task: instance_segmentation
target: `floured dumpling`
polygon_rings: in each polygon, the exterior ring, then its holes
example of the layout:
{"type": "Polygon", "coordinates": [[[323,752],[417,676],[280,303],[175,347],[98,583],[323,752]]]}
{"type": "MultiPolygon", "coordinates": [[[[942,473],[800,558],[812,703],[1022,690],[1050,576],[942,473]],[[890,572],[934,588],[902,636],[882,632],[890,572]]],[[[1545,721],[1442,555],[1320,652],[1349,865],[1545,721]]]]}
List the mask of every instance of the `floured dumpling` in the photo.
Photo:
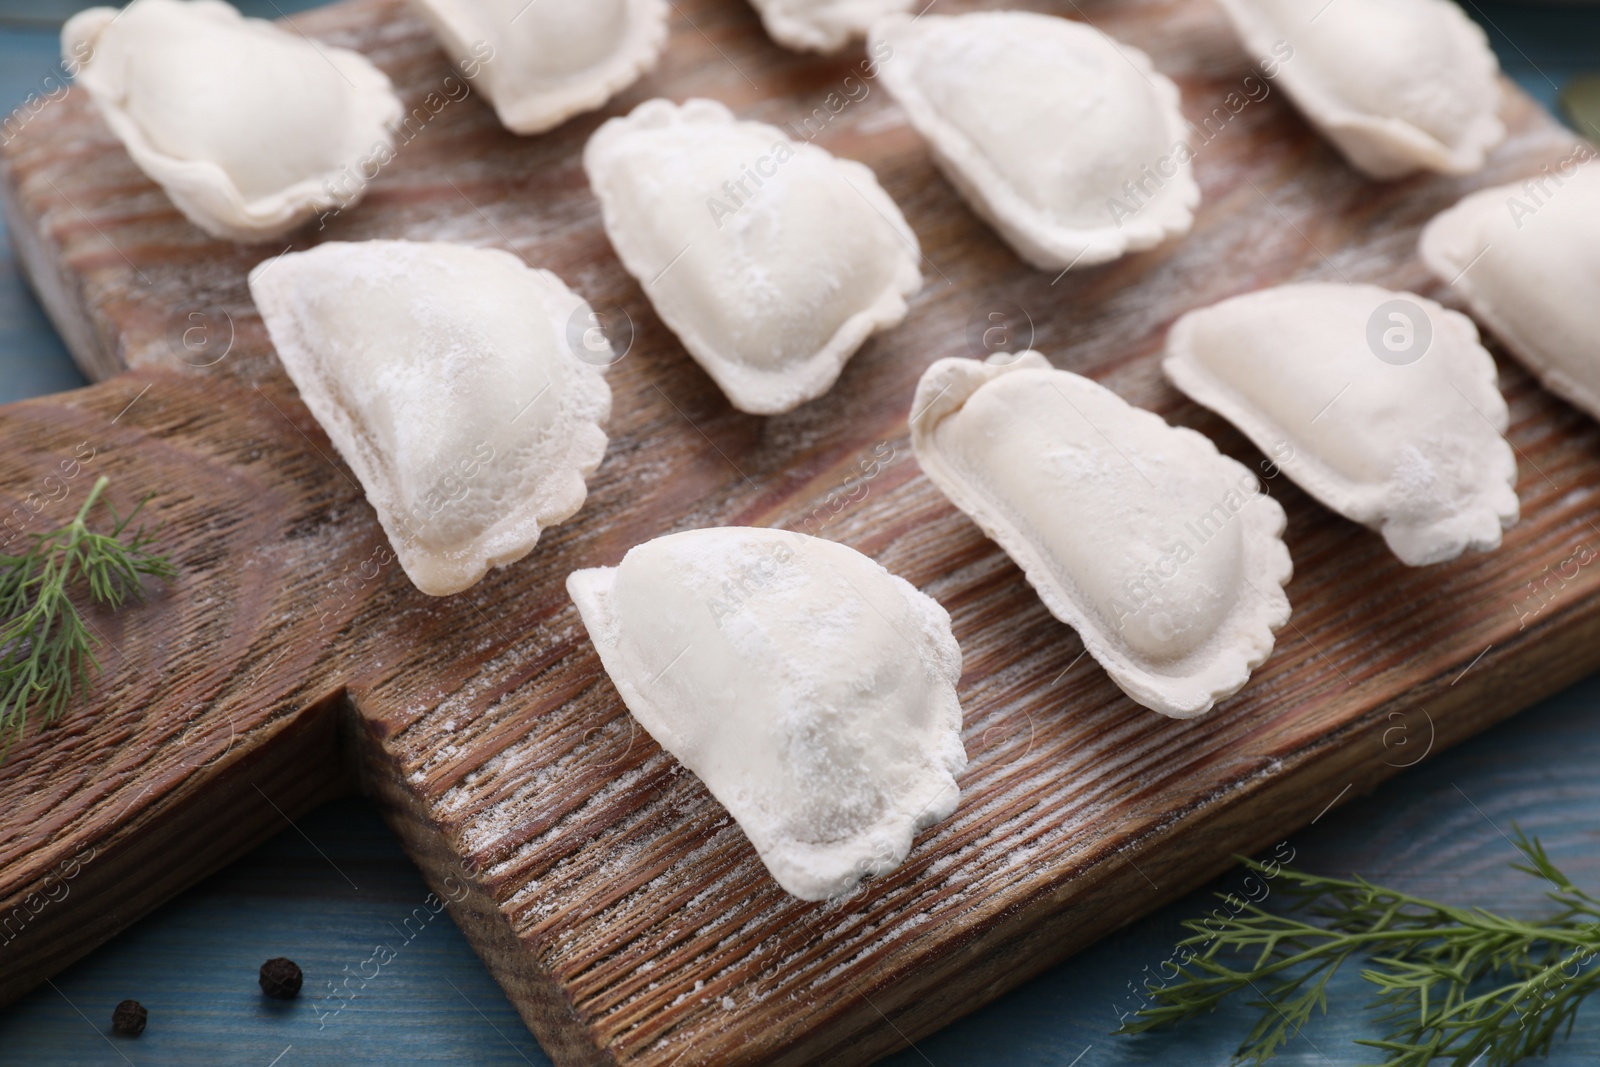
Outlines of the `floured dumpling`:
{"type": "Polygon", "coordinates": [[[1090,26],[1057,17],[1020,11],[991,11],[954,16],[892,17],[874,25],[873,51],[892,50],[892,57],[879,63],[880,77],[929,145],[937,163],[973,208],[1031,265],[1052,270],[1103,263],[1189,231],[1200,195],[1192,174],[1178,90],[1141,51],[1119,43],[1090,26]]]}
{"type": "Polygon", "coordinates": [[[1563,165],[1560,170],[1521,184],[1481,190],[1435,218],[1422,234],[1421,255],[1432,272],[1455,289],[1478,318],[1555,393],[1600,421],[1600,232],[1600,169],[1594,162],[1594,151],[1584,146],[1582,166],[1563,165]]]}
{"type": "Polygon", "coordinates": [[[1452,560],[1468,549],[1491,550],[1519,516],[1515,456],[1504,437],[1509,412],[1497,386],[1497,368],[1469,319],[1421,297],[1365,285],[1306,282],[1250,293],[1183,316],[1172,329],[1163,366],[1168,378],[1191,398],[1230,420],[1307,492],[1341,515],[1378,530],[1401,561],[1414,567],[1452,560]]]}
{"type": "Polygon", "coordinates": [[[490,567],[513,563],[531,551],[544,527],[560,523],[578,512],[586,497],[586,482],[605,452],[611,393],[599,371],[610,352],[575,351],[589,320],[588,305],[549,271],[530,269],[509,252],[441,243],[372,241],[356,243],[330,242],[263,262],[250,272],[250,290],[282,362],[307,406],[359,479],[404,570],[420,591],[440,597],[473,586],[490,567]]]}
{"type": "Polygon", "coordinates": [[[138,167],[161,187],[184,215],[212,236],[250,242],[283,234],[324,209],[349,206],[364,193],[365,183],[394,156],[391,129],[402,109],[387,77],[357,52],[314,43],[292,31],[262,20],[246,19],[221,0],[137,0],[124,9],[92,8],[70,18],[62,30],[63,53],[70,58],[88,56],[76,76],[138,167]]]}
{"type": "Polygon", "coordinates": [[[1395,178],[1423,168],[1454,175],[1480,170],[1488,153],[1506,134],[1498,115],[1501,98],[1497,62],[1482,29],[1449,0],[1220,0],[1249,53],[1272,69],[1299,109],[1357,168],[1377,178],[1395,178]]]}
{"type": "Polygon", "coordinates": [[[453,61],[461,68],[479,71],[475,82],[490,99],[502,124],[517,134],[531,134],[551,129],[574,115],[598,108],[655,66],[666,37],[667,0],[414,0],[453,61]]]}
{"type": "Polygon", "coordinates": [[[997,353],[987,361],[941,358],[924,373],[915,396],[910,436],[920,463],[933,482],[1019,565],[1052,614],[1078,631],[1087,650],[1134,701],[1170,717],[1194,718],[1241,689],[1274,647],[1274,634],[1291,615],[1283,587],[1292,577],[1292,562],[1281,537],[1286,515],[1246,467],[1220,454],[1207,438],[1189,429],[1173,427],[1087,378],[1053,368],[1039,352],[997,353]]]}
{"type": "Polygon", "coordinates": [[[864,164],[837,159],[814,145],[793,143],[776,127],[738,120],[719,102],[693,99],[680,106],[659,98],[601,126],[585,148],[584,165],[603,211],[605,229],[623,265],[640,283],[660,316],[738,409],[759,415],[785,412],[830,390],[850,356],[873,332],[899,323],[907,312],[906,300],[921,288],[919,245],[899,210],[864,164]]]}
{"type": "Polygon", "coordinates": [[[873,21],[882,15],[909,10],[915,0],[752,0],[770,37],[783,46],[798,51],[836,52],[853,40],[863,37],[873,21]]]}
{"type": "Polygon", "coordinates": [[[864,876],[886,873],[904,861],[916,832],[950,815],[960,798],[955,776],[966,766],[957,693],[962,660],[946,612],[932,599],[853,548],[788,530],[717,527],[667,535],[630,549],[619,566],[574,571],[566,584],[608,673],[632,714],[661,746],[696,774],[736,820],[779,885],[798,898],[818,900],[850,892],[864,876]]]}

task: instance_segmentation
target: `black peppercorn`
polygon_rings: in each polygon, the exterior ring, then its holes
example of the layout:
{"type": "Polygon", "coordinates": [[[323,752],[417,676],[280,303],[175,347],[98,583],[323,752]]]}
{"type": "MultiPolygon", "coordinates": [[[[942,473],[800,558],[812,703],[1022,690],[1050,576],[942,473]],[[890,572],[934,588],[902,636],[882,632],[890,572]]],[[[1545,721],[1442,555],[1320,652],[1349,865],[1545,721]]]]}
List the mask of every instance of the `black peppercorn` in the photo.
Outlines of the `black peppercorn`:
{"type": "Polygon", "coordinates": [[[303,978],[302,970],[291,960],[281,957],[268,959],[260,968],[259,983],[264,994],[270,998],[286,1000],[295,998],[301,990],[303,978]]]}
{"type": "Polygon", "coordinates": [[[145,1030],[148,1016],[147,1009],[135,1000],[129,999],[121,1002],[114,1009],[112,1023],[113,1031],[120,1035],[132,1037],[140,1035],[145,1030]]]}

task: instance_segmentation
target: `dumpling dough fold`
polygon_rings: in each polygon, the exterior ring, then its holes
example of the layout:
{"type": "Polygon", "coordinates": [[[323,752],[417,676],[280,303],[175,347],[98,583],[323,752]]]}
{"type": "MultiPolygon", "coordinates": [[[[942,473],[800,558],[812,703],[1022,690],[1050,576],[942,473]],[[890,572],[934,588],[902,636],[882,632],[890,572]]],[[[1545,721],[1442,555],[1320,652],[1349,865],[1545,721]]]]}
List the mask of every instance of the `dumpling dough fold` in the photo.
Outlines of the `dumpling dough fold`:
{"type": "Polygon", "coordinates": [[[1134,701],[1175,719],[1199,716],[1242,688],[1274,647],[1274,634],[1291,614],[1283,587],[1292,576],[1292,562],[1281,537],[1286,515],[1246,467],[1220,454],[1208,439],[1189,429],[1173,427],[1087,378],[1053,368],[1040,353],[998,353],[985,362],[951,357],[934,362],[918,384],[911,422],[912,445],[929,478],[1019,565],[1052,614],[1078,631],[1087,650],[1134,701]]]}
{"type": "Polygon", "coordinates": [[[915,0],[752,0],[770,37],[782,46],[796,51],[837,52],[853,40],[861,38],[875,19],[884,15],[908,10],[915,0]]]}
{"type": "Polygon", "coordinates": [[[575,115],[598,108],[655,66],[666,39],[667,0],[413,0],[456,65],[479,71],[476,83],[491,101],[503,126],[517,134],[532,134],[551,129],[575,115]]]}
{"type": "Polygon", "coordinates": [[[1497,370],[1470,319],[1422,297],[1366,285],[1300,283],[1250,293],[1180,317],[1169,336],[1163,371],[1180,390],[1236,425],[1296,483],[1338,514],[1378,530],[1401,562],[1417,567],[1447,561],[1469,549],[1492,550],[1519,516],[1515,456],[1504,436],[1510,414],[1497,386],[1497,370]]]}
{"type": "Polygon", "coordinates": [[[1357,168],[1379,179],[1396,178],[1421,169],[1460,175],[1481,169],[1489,152],[1506,133],[1498,114],[1501,98],[1498,63],[1482,29],[1450,0],[1336,0],[1326,3],[1303,0],[1219,0],[1248,51],[1271,69],[1304,116],[1357,168]]]}
{"type": "Polygon", "coordinates": [[[956,685],[962,661],[946,612],[931,598],[852,548],[787,530],[717,527],[667,535],[630,549],[619,566],[575,571],[566,583],[607,671],[631,713],[659,744],[698,776],[738,823],[779,885],[798,898],[817,901],[847,893],[864,877],[890,871],[904,861],[916,832],[950,815],[960,796],[955,777],[966,766],[956,685]]]}
{"type": "Polygon", "coordinates": [[[639,282],[662,319],[739,410],[755,414],[784,413],[829,391],[851,356],[872,333],[899,323],[907,313],[907,299],[921,287],[920,246],[897,207],[865,165],[836,158],[814,144],[793,142],[774,126],[737,120],[723,104],[693,99],[680,106],[658,98],[600,126],[585,148],[584,165],[602,209],[605,229],[623,265],[639,282]]]}
{"type": "Polygon", "coordinates": [[[588,305],[549,271],[530,269],[508,252],[443,243],[331,242],[260,263],[250,274],[250,289],[276,349],[300,396],[358,478],[402,567],[420,591],[437,597],[475,585],[489,567],[511,564],[531,551],[543,528],[567,520],[582,507],[587,479],[604,457],[611,393],[599,371],[609,352],[577,351],[589,322],[588,305]]]}
{"type": "Polygon", "coordinates": [[[371,174],[393,157],[392,129],[402,110],[387,76],[356,51],[316,44],[271,22],[246,18],[222,0],[136,0],[124,9],[92,8],[71,17],[62,29],[62,51],[71,60],[85,59],[76,77],[138,167],[159,184],[185,216],[212,236],[253,243],[281,235],[324,209],[346,207],[359,199],[371,174]]]}
{"type": "Polygon", "coordinates": [[[1190,229],[1199,199],[1177,86],[1155,70],[1147,55],[1079,22],[1025,11],[987,11],[954,16],[890,17],[873,25],[872,44],[881,79],[928,143],[936,162],[971,206],[1030,264],[1049,271],[1105,263],[1131,251],[1147,250],[1190,229]]]}
{"type": "Polygon", "coordinates": [[[1600,421],[1600,230],[1600,169],[1594,148],[1582,145],[1567,162],[1519,185],[1491,188],[1472,194],[1431,221],[1422,234],[1420,249],[1425,264],[1464,299],[1469,308],[1551,391],[1600,421]]]}

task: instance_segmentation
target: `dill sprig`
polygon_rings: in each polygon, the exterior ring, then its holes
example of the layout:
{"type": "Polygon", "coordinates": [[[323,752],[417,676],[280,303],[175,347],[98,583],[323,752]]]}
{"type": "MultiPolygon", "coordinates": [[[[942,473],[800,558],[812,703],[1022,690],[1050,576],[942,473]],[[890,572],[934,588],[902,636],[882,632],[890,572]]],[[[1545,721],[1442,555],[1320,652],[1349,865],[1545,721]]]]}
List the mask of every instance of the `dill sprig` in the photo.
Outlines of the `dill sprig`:
{"type": "Polygon", "coordinates": [[[1600,968],[1587,968],[1600,951],[1600,900],[1577,888],[1551,861],[1540,843],[1518,830],[1516,843],[1525,860],[1512,867],[1549,883],[1556,912],[1539,922],[1522,922],[1475,908],[1454,907],[1355,879],[1331,878],[1244,860],[1289,903],[1283,915],[1223,894],[1233,915],[1184,922],[1191,935],[1180,942],[1184,962],[1170,982],[1147,982],[1150,1003],[1126,1020],[1119,1033],[1141,1033],[1210,1011],[1234,993],[1251,993],[1260,1017],[1235,1054],[1235,1062],[1264,1063],[1297,1034],[1315,1010],[1326,1014],[1328,982],[1353,957],[1367,959],[1360,976],[1377,989],[1372,1005],[1386,1036],[1357,1042],[1383,1052],[1382,1067],[1425,1067],[1441,1057],[1455,1067],[1506,1067],[1526,1057],[1547,1053],[1563,1028],[1570,1033],[1579,1006],[1600,984],[1600,968]],[[1225,955],[1246,957],[1237,967],[1223,961],[1225,955]]]}
{"type": "Polygon", "coordinates": [[[68,594],[74,586],[85,583],[91,601],[116,609],[128,599],[142,597],[141,580],[146,576],[169,580],[176,572],[168,557],[149,550],[154,538],[141,527],[122,537],[149,497],[143,498],[125,518],[106,503],[113,527],[108,535],[89,530],[86,520],[109,482],[104,475],[97,480],[72,522],[56,531],[32,535],[29,549],[20,556],[0,555],[0,711],[0,760],[26,728],[31,705],[45,725],[63,714],[75,691],[86,697],[91,671],[99,668],[93,650],[101,642],[68,594]]]}

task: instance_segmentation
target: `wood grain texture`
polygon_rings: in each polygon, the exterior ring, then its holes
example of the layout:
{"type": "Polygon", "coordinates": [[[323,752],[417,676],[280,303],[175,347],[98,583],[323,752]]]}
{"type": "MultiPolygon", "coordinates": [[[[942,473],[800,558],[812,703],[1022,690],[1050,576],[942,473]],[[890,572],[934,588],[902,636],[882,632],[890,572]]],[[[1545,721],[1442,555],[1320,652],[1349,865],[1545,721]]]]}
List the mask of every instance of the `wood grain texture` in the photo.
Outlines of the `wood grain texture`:
{"type": "MultiPolygon", "coordinates": [[[[749,9],[731,0],[678,3],[663,65],[604,114],[655,96],[715,96],[749,117],[795,124],[836,93],[857,96],[823,124],[817,143],[872,165],[923,241],[928,282],[905,324],[864,347],[831,394],[788,415],[764,420],[734,412],[667,332],[607,247],[577,156],[602,113],[530,140],[507,136],[475,97],[429,116],[360,205],[292,242],[410,236],[508,247],[635,323],[633,351],[613,369],[612,444],[583,513],[547,534],[531,557],[453,599],[424,598],[383,557],[382,534],[348,473],[281,373],[245,291],[245,272],[279,250],[209,242],[143,177],[77,91],[37,115],[4,150],[4,197],[21,259],[95,387],[0,409],[0,487],[19,506],[82,444],[123,500],[150,491],[184,576],[149,606],[100,621],[114,650],[90,706],[14,750],[0,774],[0,916],[26,913],[7,946],[0,997],[14,997],[158,901],[271,832],[272,808],[292,816],[353,780],[377,798],[435,889],[467,888],[451,911],[557,1064],[861,1063],[901,1046],[1222,869],[1229,854],[1273,840],[1433,750],[1468,736],[1600,666],[1600,570],[1584,568],[1527,619],[1528,586],[1593,541],[1600,431],[1502,358],[1524,515],[1500,551],[1418,571],[1399,566],[1376,536],[1334,517],[1278,478],[1270,486],[1288,510],[1295,618],[1248,689],[1204,719],[1174,723],[1129,703],[1045,610],[1014,567],[920,475],[905,438],[914,381],[936,357],[973,354],[969,324],[1014,305],[1027,312],[1031,345],[1255,465],[1261,459],[1239,435],[1165,386],[1155,362],[1168,325],[1182,311],[1289,278],[1345,278],[1438,295],[1412,252],[1419,226],[1471,188],[1531,173],[1567,154],[1571,138],[1514,89],[1505,108],[1512,135],[1482,176],[1373,185],[1347,170],[1274,93],[1230,116],[1197,154],[1205,204],[1187,241],[1058,281],[1023,266],[960,202],[875,82],[848,82],[861,59],[792,56],[768,44],[749,9]],[[633,543],[671,531],[715,524],[785,525],[852,544],[947,606],[964,652],[967,769],[959,811],[922,835],[905,865],[844,902],[805,905],[782,894],[720,805],[631,723],[562,589],[570,569],[616,562],[633,543]],[[36,908],[61,862],[90,848],[110,876],[36,908]],[[847,478],[890,449],[893,457],[861,493],[847,478]],[[180,340],[197,321],[214,332],[199,359],[180,340]]],[[[1251,69],[1208,0],[1030,5],[1082,17],[1147,51],[1180,85],[1197,124],[1241,89],[1251,69]]],[[[294,20],[307,34],[369,53],[417,107],[451,75],[420,24],[392,0],[351,0],[294,20]]],[[[34,523],[69,512],[87,483],[78,478],[34,523]]]]}
{"type": "MultiPolygon", "coordinates": [[[[167,904],[0,1012],[0,1062],[31,1067],[128,1067],[103,1037],[114,1004],[133,994],[151,1009],[151,1027],[137,1042],[118,1045],[138,1067],[215,1067],[219,1064],[267,1065],[292,1045],[276,1066],[340,1064],[344,1067],[393,1067],[397,1063],[483,1067],[550,1067],[453,924],[436,919],[405,944],[395,929],[428,894],[418,873],[369,803],[348,797],[320,807],[264,845],[167,904]],[[306,991],[293,1006],[263,1001],[253,976],[262,958],[288,954],[306,970],[306,991]],[[400,957],[370,983],[353,982],[348,1006],[328,988],[372,953],[376,941],[392,945],[400,957]]],[[[1356,871],[1431,898],[1526,917],[1548,914],[1544,882],[1510,870],[1512,826],[1535,832],[1578,886],[1600,886],[1600,779],[1600,675],[1592,677],[1398,777],[1289,838],[1298,866],[1339,876],[1356,871]]],[[[1167,1032],[1109,1040],[1119,1015],[1138,1007],[1137,982],[1162,973],[1183,921],[1221,906],[1211,893],[1256,892],[1237,869],[1106,938],[983,1008],[884,1061],[885,1067],[1071,1067],[1224,1067],[1256,1015],[1242,1000],[1167,1032]]],[[[1372,1059],[1354,1040],[1382,1036],[1366,1005],[1371,988],[1349,967],[1333,981],[1327,1018],[1315,1018],[1277,1061],[1295,1067],[1355,1067],[1372,1059]]],[[[1585,1015],[1539,1067],[1591,1067],[1600,1060],[1600,1029],[1585,1015]]]]}

